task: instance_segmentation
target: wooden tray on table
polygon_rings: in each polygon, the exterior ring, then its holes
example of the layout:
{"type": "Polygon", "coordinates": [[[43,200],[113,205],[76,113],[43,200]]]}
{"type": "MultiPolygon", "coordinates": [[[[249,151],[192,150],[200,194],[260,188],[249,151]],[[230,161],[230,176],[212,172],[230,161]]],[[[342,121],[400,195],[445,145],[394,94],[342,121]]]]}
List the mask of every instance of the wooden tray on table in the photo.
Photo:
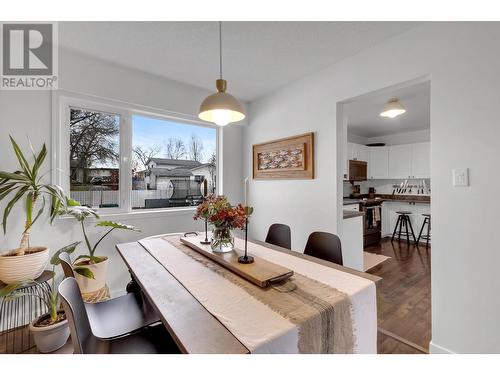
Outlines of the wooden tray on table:
{"type": "Polygon", "coordinates": [[[199,237],[181,237],[181,242],[196,251],[209,258],[220,265],[226,268],[245,279],[260,287],[268,287],[275,283],[284,282],[293,275],[293,270],[289,269],[268,261],[259,257],[253,256],[255,262],[248,264],[242,264],[238,262],[238,257],[244,255],[243,251],[238,249],[225,253],[221,253],[213,252],[210,245],[201,245],[199,237]]]}

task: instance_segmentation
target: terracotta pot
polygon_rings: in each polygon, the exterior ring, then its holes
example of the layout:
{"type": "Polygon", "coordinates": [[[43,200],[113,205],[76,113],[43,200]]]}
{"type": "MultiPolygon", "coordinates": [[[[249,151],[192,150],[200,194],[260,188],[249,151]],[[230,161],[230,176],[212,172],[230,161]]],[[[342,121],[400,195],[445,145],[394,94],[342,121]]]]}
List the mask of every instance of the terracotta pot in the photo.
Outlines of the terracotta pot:
{"type": "MultiPolygon", "coordinates": [[[[64,320],[52,325],[41,327],[36,327],[35,323],[45,318],[50,314],[45,314],[34,320],[29,326],[29,330],[33,335],[34,341],[38,349],[42,353],[47,353],[52,352],[62,347],[68,340],[70,333],[69,327],[67,318],[64,320]]],[[[57,312],[64,312],[61,310],[57,312]]]]}
{"type": "MultiPolygon", "coordinates": [[[[85,265],[86,264],[81,265],[83,267],[90,269],[94,275],[94,279],[87,278],[75,272],[75,279],[77,280],[80,290],[82,294],[94,292],[102,288],[106,285],[107,271],[109,260],[106,256],[104,261],[95,264],[85,265]]],[[[80,261],[74,264],[73,267],[80,267],[80,261]]]]}
{"type": "Polygon", "coordinates": [[[28,250],[32,253],[24,255],[12,256],[0,256],[0,279],[2,282],[7,284],[15,282],[22,282],[38,278],[45,269],[49,259],[49,248],[45,247],[30,247],[28,250]]]}

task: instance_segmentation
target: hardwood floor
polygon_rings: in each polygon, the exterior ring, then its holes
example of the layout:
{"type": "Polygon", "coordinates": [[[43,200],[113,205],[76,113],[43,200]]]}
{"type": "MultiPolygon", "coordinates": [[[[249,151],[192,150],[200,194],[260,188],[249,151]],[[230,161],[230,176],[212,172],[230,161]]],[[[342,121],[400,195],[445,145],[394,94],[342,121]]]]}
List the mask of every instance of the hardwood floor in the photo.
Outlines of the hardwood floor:
{"type": "Polygon", "coordinates": [[[382,277],[377,286],[377,300],[379,333],[378,338],[378,350],[379,354],[398,353],[414,354],[428,352],[428,345],[431,338],[431,284],[430,261],[431,247],[427,251],[424,244],[417,247],[412,244],[408,245],[406,241],[399,242],[395,240],[392,244],[389,238],[385,238],[377,245],[366,248],[365,251],[392,257],[367,272],[382,277]]]}

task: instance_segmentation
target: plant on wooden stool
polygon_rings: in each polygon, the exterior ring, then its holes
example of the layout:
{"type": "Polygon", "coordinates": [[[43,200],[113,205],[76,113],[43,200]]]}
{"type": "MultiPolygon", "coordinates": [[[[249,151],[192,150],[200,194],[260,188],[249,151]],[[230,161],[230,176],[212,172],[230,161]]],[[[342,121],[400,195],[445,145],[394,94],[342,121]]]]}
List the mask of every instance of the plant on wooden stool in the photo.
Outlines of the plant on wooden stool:
{"type": "Polygon", "coordinates": [[[88,235],[85,222],[89,218],[99,219],[99,215],[92,209],[82,205],[78,202],[67,197],[65,203],[59,210],[59,215],[70,215],[80,223],[84,240],[88,253],[78,256],[73,263],[73,269],[76,274],[75,276],[79,284],[82,293],[92,292],[100,289],[105,286],[108,257],[104,256],[97,256],[96,252],[99,245],[108,235],[116,229],[135,231],[141,231],[133,226],[117,222],[104,220],[96,222],[95,227],[109,228],[96,242],[92,243],[88,235]]]}

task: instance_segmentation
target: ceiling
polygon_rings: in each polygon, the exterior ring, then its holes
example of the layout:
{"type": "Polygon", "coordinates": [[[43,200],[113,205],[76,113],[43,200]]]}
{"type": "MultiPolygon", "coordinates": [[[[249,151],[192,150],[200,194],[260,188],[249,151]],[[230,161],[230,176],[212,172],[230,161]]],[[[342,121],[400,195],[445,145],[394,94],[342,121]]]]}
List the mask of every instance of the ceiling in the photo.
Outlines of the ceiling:
{"type": "Polygon", "coordinates": [[[359,98],[345,105],[344,110],[347,117],[348,127],[348,133],[350,133],[369,138],[399,133],[428,129],[430,128],[430,82],[424,82],[418,84],[396,89],[385,89],[359,98]],[[393,96],[399,99],[400,103],[404,106],[407,112],[395,118],[384,118],[379,115],[388,99],[393,96]]]}
{"type": "MultiPolygon", "coordinates": [[[[417,26],[418,22],[223,22],[223,62],[224,76],[228,81],[228,91],[239,98],[250,101],[275,90],[288,83],[319,70],[417,26]]],[[[218,75],[218,22],[59,22],[59,42],[61,46],[111,62],[210,90],[215,90],[215,80],[218,75]]]]}

